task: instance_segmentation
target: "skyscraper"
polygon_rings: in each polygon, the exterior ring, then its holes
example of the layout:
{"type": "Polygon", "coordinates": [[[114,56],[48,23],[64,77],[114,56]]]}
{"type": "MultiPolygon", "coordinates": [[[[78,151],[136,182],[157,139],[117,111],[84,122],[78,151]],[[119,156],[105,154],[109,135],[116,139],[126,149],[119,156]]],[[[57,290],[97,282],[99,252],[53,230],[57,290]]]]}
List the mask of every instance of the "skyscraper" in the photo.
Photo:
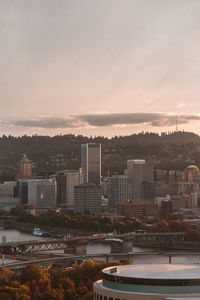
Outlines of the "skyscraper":
{"type": "Polygon", "coordinates": [[[19,180],[20,192],[20,196],[21,204],[29,204],[38,207],[42,208],[47,207],[55,207],[56,204],[57,186],[56,180],[53,178],[49,178],[51,179],[21,179],[19,180]]]}
{"type": "Polygon", "coordinates": [[[74,187],[74,204],[75,212],[77,212],[85,214],[89,213],[93,215],[100,215],[101,213],[101,194],[102,194],[101,190],[101,186],[99,185],[88,183],[90,184],[82,184],[74,187]]]}
{"type": "Polygon", "coordinates": [[[141,160],[131,159],[132,160],[128,160],[127,163],[128,175],[131,181],[132,187],[132,199],[135,200],[141,200],[142,198],[142,183],[146,181],[153,181],[153,164],[149,163],[146,163],[145,160],[141,160]]]}
{"type": "Polygon", "coordinates": [[[115,212],[116,206],[118,204],[124,203],[128,201],[129,200],[130,190],[130,180],[128,176],[122,175],[114,175],[109,178],[108,177],[107,191],[108,195],[108,199],[109,207],[112,212],[115,212]]]}
{"type": "Polygon", "coordinates": [[[73,207],[74,205],[74,186],[79,184],[79,172],[75,170],[65,170],[63,171],[58,173],[57,177],[56,175],[57,183],[57,203],[60,204],[64,204],[68,206],[69,207],[73,207]]]}
{"type": "Polygon", "coordinates": [[[90,143],[88,144],[82,144],[81,147],[81,166],[83,169],[84,179],[84,183],[92,183],[98,185],[102,184],[101,183],[101,144],[90,143]]]}

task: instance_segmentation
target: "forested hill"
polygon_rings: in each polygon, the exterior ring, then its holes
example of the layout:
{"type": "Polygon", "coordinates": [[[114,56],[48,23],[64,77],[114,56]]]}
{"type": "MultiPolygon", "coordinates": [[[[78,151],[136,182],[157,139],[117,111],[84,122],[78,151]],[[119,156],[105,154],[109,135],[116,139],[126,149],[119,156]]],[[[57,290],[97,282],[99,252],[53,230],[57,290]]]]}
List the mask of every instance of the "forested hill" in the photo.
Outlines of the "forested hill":
{"type": "Polygon", "coordinates": [[[12,137],[14,136],[4,136],[0,138],[0,171],[3,177],[7,174],[12,176],[16,173],[17,163],[25,152],[30,160],[32,160],[35,172],[59,170],[73,168],[71,169],[80,168],[80,159],[81,143],[102,143],[102,166],[103,176],[107,173],[108,169],[111,173],[122,173],[126,165],[126,160],[132,158],[142,158],[153,161],[158,168],[162,168],[173,169],[178,168],[183,169],[189,164],[193,164],[200,165],[200,136],[189,132],[182,132],[164,133],[160,135],[146,132],[148,133],[141,133],[128,136],[118,136],[112,138],[98,137],[91,138],[82,136],[75,136],[70,134],[53,136],[54,137],[36,135],[32,136],[12,137]]]}

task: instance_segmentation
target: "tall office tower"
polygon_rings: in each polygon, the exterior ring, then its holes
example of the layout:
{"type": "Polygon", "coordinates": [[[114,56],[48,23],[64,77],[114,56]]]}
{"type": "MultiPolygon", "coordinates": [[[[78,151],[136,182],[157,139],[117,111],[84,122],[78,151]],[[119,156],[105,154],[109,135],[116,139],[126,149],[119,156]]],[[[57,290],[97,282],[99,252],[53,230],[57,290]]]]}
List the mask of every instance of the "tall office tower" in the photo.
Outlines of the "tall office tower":
{"type": "Polygon", "coordinates": [[[99,185],[101,184],[101,144],[90,143],[88,144],[82,144],[81,147],[81,166],[83,169],[84,179],[84,183],[91,183],[99,185]]]}
{"type": "Polygon", "coordinates": [[[17,196],[20,198],[20,202],[22,205],[27,204],[28,204],[28,185],[27,180],[23,179],[19,179],[18,186],[17,196]]]}
{"type": "Polygon", "coordinates": [[[154,177],[153,170],[153,164],[149,163],[146,163],[145,160],[141,160],[131,159],[133,160],[128,160],[127,163],[128,175],[131,181],[132,187],[132,200],[141,200],[142,198],[142,183],[145,181],[153,181],[154,177]]]}
{"type": "Polygon", "coordinates": [[[38,207],[42,208],[47,207],[55,207],[56,203],[57,188],[57,184],[55,179],[23,179],[19,181],[20,187],[20,199],[22,204],[29,204],[38,207]]]}
{"type": "Polygon", "coordinates": [[[26,155],[24,154],[22,158],[19,163],[18,169],[18,173],[16,178],[18,182],[19,179],[30,179],[34,178],[32,176],[32,162],[28,159],[26,155]]]}
{"type": "Polygon", "coordinates": [[[74,186],[79,184],[79,171],[73,170],[65,170],[63,171],[58,173],[57,177],[56,175],[57,185],[57,204],[64,204],[68,206],[69,207],[73,207],[74,205],[74,186]]]}
{"type": "Polygon", "coordinates": [[[79,212],[84,214],[89,213],[92,215],[100,215],[101,213],[101,196],[102,194],[100,185],[90,184],[80,184],[82,185],[75,186],[74,189],[74,207],[76,212],[79,212]]]}
{"type": "Polygon", "coordinates": [[[111,212],[115,212],[116,208],[116,205],[119,204],[127,202],[129,200],[130,192],[130,180],[128,176],[122,175],[114,175],[109,178],[108,179],[107,192],[108,196],[108,200],[109,208],[111,212]]]}
{"type": "Polygon", "coordinates": [[[146,201],[150,201],[154,202],[154,201],[156,194],[156,186],[160,184],[156,182],[154,182],[144,181],[142,184],[142,200],[146,201]]]}

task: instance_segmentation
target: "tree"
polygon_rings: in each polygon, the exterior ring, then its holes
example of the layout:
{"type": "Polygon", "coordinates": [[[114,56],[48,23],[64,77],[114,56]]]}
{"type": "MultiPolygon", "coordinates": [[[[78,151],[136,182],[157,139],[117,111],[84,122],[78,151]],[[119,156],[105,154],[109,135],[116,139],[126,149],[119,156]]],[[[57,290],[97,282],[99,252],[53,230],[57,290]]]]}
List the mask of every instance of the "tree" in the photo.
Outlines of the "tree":
{"type": "Polygon", "coordinates": [[[33,300],[62,300],[64,299],[63,295],[62,295],[54,289],[52,289],[51,292],[42,293],[38,293],[33,296],[32,299],[33,300]]]}
{"type": "Polygon", "coordinates": [[[8,268],[2,268],[4,269],[0,269],[0,284],[1,286],[6,284],[6,283],[10,282],[13,276],[13,275],[12,271],[8,268]]]}
{"type": "MultiPolygon", "coordinates": [[[[19,295],[18,298],[18,300],[31,300],[31,297],[29,295],[23,294],[24,295],[19,295]]],[[[1,299],[1,298],[0,297],[0,299],[1,299]]]]}
{"type": "Polygon", "coordinates": [[[76,297],[77,299],[76,294],[76,290],[74,289],[68,289],[66,290],[65,291],[65,299],[70,300],[76,299],[74,298],[76,297]]]}
{"type": "Polygon", "coordinates": [[[8,293],[0,292],[0,299],[7,300],[11,300],[11,298],[8,293]]]}
{"type": "Polygon", "coordinates": [[[39,281],[41,279],[47,280],[47,274],[44,273],[42,269],[36,264],[32,264],[34,265],[29,265],[24,268],[23,268],[21,276],[21,281],[24,283],[28,281],[33,281],[31,280],[39,281]]]}
{"type": "Polygon", "coordinates": [[[81,286],[83,287],[79,287],[77,290],[77,292],[78,292],[80,296],[82,296],[88,293],[89,291],[87,287],[85,286],[81,286]]]}
{"type": "Polygon", "coordinates": [[[69,289],[73,289],[75,288],[75,284],[74,283],[69,277],[66,277],[59,280],[60,285],[61,283],[64,290],[69,289]]]}
{"type": "Polygon", "coordinates": [[[91,292],[87,292],[86,294],[79,298],[79,300],[92,300],[93,298],[93,291],[89,291],[91,292]]]}

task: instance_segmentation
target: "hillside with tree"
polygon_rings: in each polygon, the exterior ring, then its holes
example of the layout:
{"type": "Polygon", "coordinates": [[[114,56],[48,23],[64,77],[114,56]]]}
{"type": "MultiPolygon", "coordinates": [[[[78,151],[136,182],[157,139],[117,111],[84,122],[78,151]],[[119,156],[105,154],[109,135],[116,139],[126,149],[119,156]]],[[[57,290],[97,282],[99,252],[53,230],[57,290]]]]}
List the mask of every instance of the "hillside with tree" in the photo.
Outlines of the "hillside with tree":
{"type": "Polygon", "coordinates": [[[65,169],[78,169],[80,166],[81,143],[102,143],[102,174],[105,175],[110,171],[110,174],[117,173],[122,173],[126,167],[126,160],[135,158],[144,159],[154,162],[156,168],[175,169],[183,169],[190,164],[200,165],[200,136],[190,132],[179,132],[165,133],[160,134],[144,132],[127,136],[117,136],[110,138],[100,136],[94,137],[87,137],[80,135],[76,136],[71,134],[51,136],[38,136],[40,135],[29,136],[25,135],[20,137],[8,136],[3,135],[0,139],[0,172],[1,180],[13,180],[17,170],[17,164],[24,152],[33,163],[33,170],[35,174],[43,171],[55,171],[65,169]]]}

